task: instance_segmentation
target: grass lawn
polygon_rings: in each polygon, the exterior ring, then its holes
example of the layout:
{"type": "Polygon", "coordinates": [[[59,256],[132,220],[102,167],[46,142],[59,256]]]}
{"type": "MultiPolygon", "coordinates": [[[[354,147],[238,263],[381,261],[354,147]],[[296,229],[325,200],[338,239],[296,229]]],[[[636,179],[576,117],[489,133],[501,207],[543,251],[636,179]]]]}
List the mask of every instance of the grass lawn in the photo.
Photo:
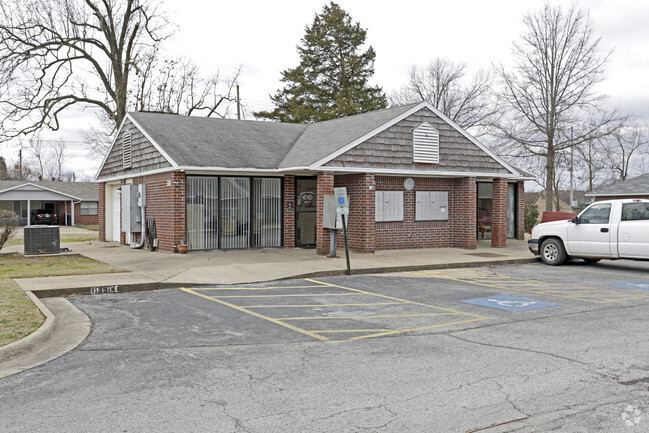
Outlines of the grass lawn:
{"type": "MultiPolygon", "coordinates": [[[[77,242],[98,241],[98,231],[93,230],[87,228],[92,226],[84,226],[79,228],[88,229],[87,233],[62,233],[60,236],[60,242],[77,242]]],[[[23,245],[24,241],[24,237],[15,235],[5,243],[5,246],[18,245],[23,245]]]]}
{"type": "Polygon", "coordinates": [[[70,275],[80,275],[102,273],[125,272],[124,269],[93,260],[83,256],[75,255],[36,257],[25,257],[19,254],[0,254],[0,347],[22,338],[37,330],[45,319],[37,308],[12,279],[17,278],[40,277],[70,275]]]}

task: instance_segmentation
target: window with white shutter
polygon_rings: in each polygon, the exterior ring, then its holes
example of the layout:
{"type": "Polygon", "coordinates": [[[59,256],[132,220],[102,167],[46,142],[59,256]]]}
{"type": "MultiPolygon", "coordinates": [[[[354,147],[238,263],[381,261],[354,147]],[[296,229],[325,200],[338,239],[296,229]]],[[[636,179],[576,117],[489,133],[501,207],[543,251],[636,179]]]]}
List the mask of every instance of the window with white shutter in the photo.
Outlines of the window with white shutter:
{"type": "Polygon", "coordinates": [[[131,138],[131,134],[128,130],[124,132],[122,138],[123,160],[123,167],[124,169],[132,167],[132,161],[131,138]]]}
{"type": "Polygon", "coordinates": [[[413,159],[415,163],[422,163],[439,164],[439,133],[427,121],[418,127],[413,132],[413,159]]]}

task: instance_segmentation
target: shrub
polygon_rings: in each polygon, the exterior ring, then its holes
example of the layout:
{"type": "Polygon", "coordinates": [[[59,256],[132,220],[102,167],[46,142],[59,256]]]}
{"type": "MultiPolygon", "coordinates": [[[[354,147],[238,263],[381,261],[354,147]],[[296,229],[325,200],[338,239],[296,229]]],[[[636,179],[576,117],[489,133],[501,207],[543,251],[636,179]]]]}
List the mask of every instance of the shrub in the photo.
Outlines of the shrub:
{"type": "Polygon", "coordinates": [[[539,213],[537,205],[527,204],[526,203],[524,213],[524,222],[525,232],[529,232],[536,223],[537,225],[539,213]]]}
{"type": "Polygon", "coordinates": [[[2,229],[0,232],[0,250],[4,247],[5,243],[15,234],[16,228],[18,224],[18,216],[14,212],[6,210],[0,210],[0,226],[2,229]]]}

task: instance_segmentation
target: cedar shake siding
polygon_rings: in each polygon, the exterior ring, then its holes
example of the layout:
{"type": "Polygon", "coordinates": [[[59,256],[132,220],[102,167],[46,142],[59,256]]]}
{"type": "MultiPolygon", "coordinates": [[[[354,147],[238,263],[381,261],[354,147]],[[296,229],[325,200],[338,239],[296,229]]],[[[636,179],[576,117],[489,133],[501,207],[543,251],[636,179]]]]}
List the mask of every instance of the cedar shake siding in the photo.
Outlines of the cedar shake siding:
{"type": "Polygon", "coordinates": [[[165,168],[170,168],[171,166],[164,156],[155,148],[138,128],[127,118],[107,158],[98,178],[109,178],[113,176],[136,176],[140,173],[165,168]],[[128,130],[131,134],[132,167],[127,169],[123,169],[123,163],[122,140],[124,133],[128,130]]]}
{"type": "Polygon", "coordinates": [[[427,171],[431,173],[440,172],[500,173],[509,174],[508,170],[450,125],[426,108],[421,110],[381,132],[325,164],[324,167],[350,167],[374,169],[379,168],[427,171]],[[431,124],[439,133],[439,164],[413,164],[413,130],[425,122],[431,124]]]}

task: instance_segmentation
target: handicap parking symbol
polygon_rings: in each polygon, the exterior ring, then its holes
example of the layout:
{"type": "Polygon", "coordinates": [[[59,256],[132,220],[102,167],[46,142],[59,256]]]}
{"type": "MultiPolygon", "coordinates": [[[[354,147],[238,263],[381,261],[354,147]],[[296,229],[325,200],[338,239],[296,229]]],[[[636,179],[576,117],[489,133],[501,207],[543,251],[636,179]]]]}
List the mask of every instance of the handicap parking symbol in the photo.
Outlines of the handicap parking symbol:
{"type": "Polygon", "coordinates": [[[625,288],[636,289],[640,289],[649,290],[649,281],[627,281],[629,282],[624,282],[612,283],[608,284],[611,285],[625,288]]]}
{"type": "Polygon", "coordinates": [[[519,311],[554,306],[559,304],[530,299],[511,296],[492,296],[488,297],[466,300],[462,301],[462,302],[510,311],[519,311]]]}

